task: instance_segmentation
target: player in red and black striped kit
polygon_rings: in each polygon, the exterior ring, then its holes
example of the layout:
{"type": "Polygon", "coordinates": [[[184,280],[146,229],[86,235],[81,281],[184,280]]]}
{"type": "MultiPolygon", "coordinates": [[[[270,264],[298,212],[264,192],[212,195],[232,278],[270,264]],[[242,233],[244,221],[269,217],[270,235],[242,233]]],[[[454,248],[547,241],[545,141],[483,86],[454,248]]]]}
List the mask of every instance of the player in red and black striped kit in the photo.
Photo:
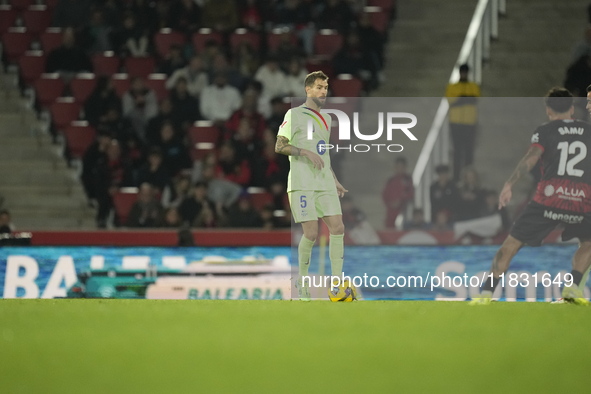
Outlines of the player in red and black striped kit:
{"type": "Polygon", "coordinates": [[[567,301],[586,305],[590,302],[583,298],[583,293],[579,286],[584,274],[591,263],[591,124],[571,118],[574,112],[572,95],[568,90],[561,88],[554,88],[545,96],[546,111],[550,121],[537,128],[532,137],[530,148],[504,186],[499,198],[499,209],[507,204],[511,198],[513,185],[533,168],[536,163],[541,159],[542,175],[535,196],[515,222],[507,238],[493,259],[491,270],[493,277],[488,279],[484,285],[480,297],[475,297],[473,303],[482,304],[489,303],[501,275],[507,271],[513,257],[523,245],[540,246],[543,240],[559,225],[564,225],[562,240],[578,238],[580,242],[579,248],[573,257],[572,286],[565,286],[562,297],[567,301]]]}

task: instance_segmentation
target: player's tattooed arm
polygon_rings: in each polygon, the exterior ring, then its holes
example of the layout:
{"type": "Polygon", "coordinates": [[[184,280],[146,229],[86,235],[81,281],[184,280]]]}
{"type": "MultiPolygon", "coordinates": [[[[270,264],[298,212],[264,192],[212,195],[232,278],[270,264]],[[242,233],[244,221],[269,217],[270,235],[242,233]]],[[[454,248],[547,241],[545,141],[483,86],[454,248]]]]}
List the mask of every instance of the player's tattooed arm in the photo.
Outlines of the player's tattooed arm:
{"type": "Polygon", "coordinates": [[[302,149],[293,146],[289,144],[289,140],[283,136],[278,136],[276,141],[275,152],[281,154],[295,156],[302,156],[302,149]]]}
{"type": "Polygon", "coordinates": [[[539,146],[534,145],[530,147],[526,154],[519,163],[511,176],[504,186],[499,197],[499,209],[505,206],[510,201],[512,194],[511,188],[517,181],[532,169],[542,155],[543,151],[539,146]]]}
{"type": "Polygon", "coordinates": [[[508,181],[505,183],[512,187],[517,181],[531,170],[538,161],[544,151],[538,146],[535,145],[530,147],[525,156],[521,160],[512,174],[508,181]]]}
{"type": "Polygon", "coordinates": [[[275,148],[275,152],[281,154],[292,156],[303,156],[308,158],[312,163],[314,168],[321,169],[324,167],[324,162],[321,157],[317,154],[308,150],[296,147],[289,144],[289,140],[283,136],[278,136],[275,148]]]}

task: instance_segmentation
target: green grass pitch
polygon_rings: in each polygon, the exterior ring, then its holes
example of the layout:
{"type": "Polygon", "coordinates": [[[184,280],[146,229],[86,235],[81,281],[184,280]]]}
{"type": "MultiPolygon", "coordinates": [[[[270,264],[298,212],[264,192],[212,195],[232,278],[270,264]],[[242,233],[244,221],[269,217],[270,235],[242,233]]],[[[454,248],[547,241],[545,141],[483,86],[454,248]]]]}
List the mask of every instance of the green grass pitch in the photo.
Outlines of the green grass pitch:
{"type": "Polygon", "coordinates": [[[354,393],[519,393],[588,392],[591,354],[591,309],[572,305],[552,305],[545,303],[498,303],[488,306],[473,307],[464,302],[372,301],[350,303],[267,301],[46,300],[0,300],[0,392],[8,394],[27,393],[354,393]]]}

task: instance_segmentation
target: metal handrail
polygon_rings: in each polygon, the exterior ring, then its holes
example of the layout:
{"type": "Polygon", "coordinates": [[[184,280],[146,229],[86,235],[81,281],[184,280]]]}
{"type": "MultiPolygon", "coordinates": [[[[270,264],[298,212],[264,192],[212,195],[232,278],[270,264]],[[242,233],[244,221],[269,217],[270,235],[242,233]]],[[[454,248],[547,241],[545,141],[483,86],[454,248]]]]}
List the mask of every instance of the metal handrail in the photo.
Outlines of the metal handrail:
{"type": "MultiPolygon", "coordinates": [[[[449,79],[449,83],[456,83],[459,78],[459,67],[463,64],[469,64],[472,80],[479,84],[482,80],[482,65],[490,56],[490,46],[491,40],[498,37],[498,16],[504,14],[506,9],[505,0],[479,0],[475,10],[458,57],[449,79]]],[[[413,172],[412,177],[415,190],[415,207],[423,209],[425,218],[431,221],[431,209],[429,192],[435,167],[440,164],[447,164],[449,160],[449,129],[447,120],[449,108],[449,104],[446,98],[442,98],[413,172]]]]}

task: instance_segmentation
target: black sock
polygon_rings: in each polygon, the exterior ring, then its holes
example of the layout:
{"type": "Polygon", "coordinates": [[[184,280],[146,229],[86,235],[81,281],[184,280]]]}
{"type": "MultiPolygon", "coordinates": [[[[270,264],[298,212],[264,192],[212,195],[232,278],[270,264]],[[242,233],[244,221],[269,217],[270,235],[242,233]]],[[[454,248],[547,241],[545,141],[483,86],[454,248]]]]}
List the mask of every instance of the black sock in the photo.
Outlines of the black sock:
{"type": "Polygon", "coordinates": [[[483,287],[482,286],[482,291],[490,291],[494,293],[494,291],[500,280],[499,278],[496,278],[489,276],[488,277],[483,287]]]}
{"type": "Polygon", "coordinates": [[[582,281],[583,275],[583,273],[573,269],[571,272],[571,273],[573,280],[573,284],[579,286],[581,281],[582,281]]]}

